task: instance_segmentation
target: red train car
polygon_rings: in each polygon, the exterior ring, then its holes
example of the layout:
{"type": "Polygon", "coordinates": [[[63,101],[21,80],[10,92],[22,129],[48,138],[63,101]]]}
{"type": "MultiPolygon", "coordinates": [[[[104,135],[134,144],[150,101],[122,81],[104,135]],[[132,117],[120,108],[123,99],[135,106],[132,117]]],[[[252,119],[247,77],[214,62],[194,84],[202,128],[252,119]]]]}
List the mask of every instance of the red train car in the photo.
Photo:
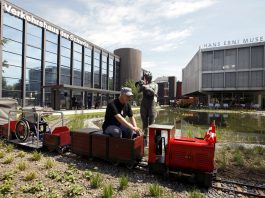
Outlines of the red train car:
{"type": "Polygon", "coordinates": [[[212,178],[214,175],[214,162],[215,142],[215,138],[213,134],[215,133],[215,128],[214,123],[211,127],[207,132],[206,139],[192,138],[187,138],[183,137],[179,138],[174,138],[175,132],[174,126],[166,125],[160,125],[154,124],[149,127],[149,150],[148,163],[150,172],[154,173],[163,174],[167,177],[171,175],[184,176],[192,176],[189,178],[194,178],[194,181],[201,185],[209,187],[212,183],[212,178]]]}

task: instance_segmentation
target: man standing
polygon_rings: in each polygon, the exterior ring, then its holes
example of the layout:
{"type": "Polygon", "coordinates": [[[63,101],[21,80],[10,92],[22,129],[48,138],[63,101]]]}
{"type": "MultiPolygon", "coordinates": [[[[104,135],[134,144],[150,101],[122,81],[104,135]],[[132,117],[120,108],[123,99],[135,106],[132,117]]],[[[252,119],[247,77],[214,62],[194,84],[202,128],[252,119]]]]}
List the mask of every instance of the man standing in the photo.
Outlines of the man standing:
{"type": "Polygon", "coordinates": [[[105,120],[102,127],[103,129],[103,133],[106,134],[116,137],[132,139],[135,135],[140,135],[140,129],[138,128],[130,105],[129,102],[132,96],[133,96],[131,88],[125,87],[124,86],[121,90],[121,94],[120,94],[119,98],[115,99],[109,103],[108,103],[105,115],[105,120]],[[130,121],[129,123],[126,119],[125,120],[126,116],[128,116],[130,121]]]}
{"type": "Polygon", "coordinates": [[[155,105],[156,107],[157,97],[158,87],[157,83],[153,82],[152,81],[152,74],[149,72],[145,72],[143,77],[144,79],[136,83],[136,87],[137,85],[139,88],[139,92],[143,92],[143,97],[141,102],[140,111],[142,123],[143,127],[144,135],[147,136],[147,130],[148,126],[154,123],[156,116],[156,112],[155,105]]]}

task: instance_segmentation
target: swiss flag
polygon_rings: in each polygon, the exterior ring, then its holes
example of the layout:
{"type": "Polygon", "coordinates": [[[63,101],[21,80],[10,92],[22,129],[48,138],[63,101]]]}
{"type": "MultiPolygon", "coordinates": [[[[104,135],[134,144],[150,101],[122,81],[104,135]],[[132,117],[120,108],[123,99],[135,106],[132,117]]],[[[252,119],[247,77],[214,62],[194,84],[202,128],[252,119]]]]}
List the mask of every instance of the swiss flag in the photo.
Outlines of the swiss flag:
{"type": "Polygon", "coordinates": [[[204,141],[205,140],[210,143],[216,143],[216,129],[215,122],[214,120],[211,124],[210,128],[209,128],[204,137],[204,141]]]}

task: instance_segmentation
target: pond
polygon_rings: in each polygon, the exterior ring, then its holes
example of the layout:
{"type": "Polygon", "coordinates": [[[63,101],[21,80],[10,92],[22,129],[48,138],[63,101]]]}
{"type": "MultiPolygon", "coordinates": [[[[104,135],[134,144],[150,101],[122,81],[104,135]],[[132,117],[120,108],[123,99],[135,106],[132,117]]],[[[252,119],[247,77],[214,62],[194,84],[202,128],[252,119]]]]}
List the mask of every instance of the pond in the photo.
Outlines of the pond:
{"type": "MultiPolygon", "coordinates": [[[[215,120],[217,131],[216,133],[218,142],[229,143],[246,143],[261,144],[265,144],[265,117],[259,114],[237,113],[212,113],[202,112],[186,111],[175,109],[166,109],[158,112],[158,115],[154,123],[161,124],[166,124],[175,125],[177,130],[181,132],[181,136],[192,137],[204,137],[204,135],[213,120],[215,120]]],[[[136,117],[137,122],[141,127],[141,121],[140,116],[136,117]]]]}

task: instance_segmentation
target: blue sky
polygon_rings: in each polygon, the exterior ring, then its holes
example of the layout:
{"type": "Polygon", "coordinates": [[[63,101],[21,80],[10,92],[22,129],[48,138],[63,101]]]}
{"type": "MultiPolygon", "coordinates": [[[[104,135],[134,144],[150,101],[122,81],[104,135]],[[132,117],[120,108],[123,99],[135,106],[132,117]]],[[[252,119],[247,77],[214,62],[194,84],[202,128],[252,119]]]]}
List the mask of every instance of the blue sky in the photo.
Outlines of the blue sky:
{"type": "Polygon", "coordinates": [[[151,0],[64,0],[11,0],[9,1],[69,31],[111,51],[118,48],[125,47],[139,48],[142,52],[142,67],[151,71],[155,77],[172,75],[177,76],[177,80],[181,80],[182,70],[190,60],[202,44],[212,42],[265,36],[265,0],[151,0]]]}

